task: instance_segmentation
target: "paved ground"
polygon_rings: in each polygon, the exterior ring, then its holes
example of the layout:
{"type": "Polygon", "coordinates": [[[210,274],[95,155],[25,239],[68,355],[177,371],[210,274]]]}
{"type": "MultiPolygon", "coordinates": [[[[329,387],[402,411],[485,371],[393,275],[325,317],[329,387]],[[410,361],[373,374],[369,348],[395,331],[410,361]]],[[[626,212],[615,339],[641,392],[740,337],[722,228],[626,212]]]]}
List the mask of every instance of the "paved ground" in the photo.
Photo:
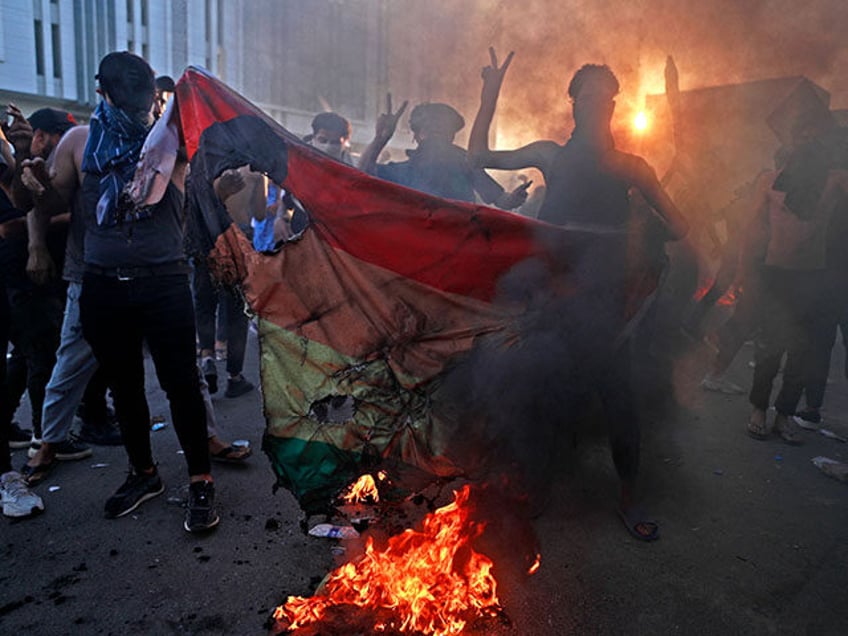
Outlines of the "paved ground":
{"type": "MultiPolygon", "coordinates": [[[[745,397],[703,393],[697,386],[709,354],[703,347],[693,346],[674,363],[676,407],[647,421],[642,459],[647,502],[662,526],[662,539],[651,546],[631,539],[613,513],[616,482],[603,435],[584,435],[573,459],[559,463],[550,507],[535,523],[543,551],[542,569],[528,581],[506,576],[500,591],[510,624],[484,632],[525,635],[633,633],[638,634],[844,634],[848,619],[848,486],[821,474],[809,461],[818,454],[848,461],[848,445],[805,432],[806,444],[795,449],[777,441],[756,442],[743,433],[748,407],[745,397]]],[[[245,467],[219,467],[216,474],[223,523],[213,535],[199,539],[181,530],[184,469],[172,427],[154,433],[154,448],[168,492],[124,519],[109,521],[102,517],[103,500],[123,481],[126,462],[121,448],[97,448],[94,458],[64,464],[38,489],[48,508],[42,516],[21,522],[0,521],[0,632],[7,634],[264,634],[269,613],[290,594],[308,594],[342,556],[330,552],[336,542],[306,537],[299,528],[300,512],[288,492],[272,493],[273,476],[261,452],[245,467]]],[[[222,428],[231,438],[248,438],[258,447],[263,426],[258,394],[231,400],[215,399],[222,428]]],[[[848,383],[836,372],[827,397],[827,420],[831,428],[848,435],[848,383]]],[[[750,380],[750,346],[738,357],[731,376],[743,386],[750,380]]],[[[151,412],[168,416],[162,394],[150,375],[151,412]]],[[[246,375],[256,382],[256,343],[252,340],[246,375]]],[[[840,368],[843,353],[838,347],[833,369],[840,368]]]]}

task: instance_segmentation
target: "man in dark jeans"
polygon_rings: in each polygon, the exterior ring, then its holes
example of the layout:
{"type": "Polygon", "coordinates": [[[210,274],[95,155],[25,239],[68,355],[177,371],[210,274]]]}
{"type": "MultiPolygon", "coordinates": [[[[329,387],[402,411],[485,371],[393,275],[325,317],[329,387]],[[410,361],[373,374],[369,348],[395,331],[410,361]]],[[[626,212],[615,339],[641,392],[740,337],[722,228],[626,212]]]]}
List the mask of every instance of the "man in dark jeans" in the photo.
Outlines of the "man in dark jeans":
{"type": "Polygon", "coordinates": [[[160,201],[151,206],[127,211],[117,203],[125,185],[131,180],[153,118],[154,74],[143,58],[125,52],[107,54],[100,62],[98,77],[102,98],[91,120],[88,141],[82,158],[84,208],[88,217],[84,247],[85,272],[80,303],[83,334],[109,379],[131,469],[128,479],[105,504],[107,518],[123,517],[143,502],[165,491],[153,460],[150,439],[150,416],[144,388],[143,342],[148,344],[160,383],[170,403],[172,420],[187,461],[190,485],[184,528],[190,532],[204,532],[219,524],[207,445],[206,415],[195,358],[195,319],[184,247],[184,163],[177,165],[160,201]]]}
{"type": "MultiPolygon", "coordinates": [[[[217,392],[218,386],[215,353],[216,318],[225,323],[227,350],[226,368],[228,377],[225,393],[226,398],[235,398],[250,392],[254,387],[242,374],[244,363],[249,320],[245,310],[245,301],[236,289],[218,284],[212,278],[204,256],[193,257],[193,288],[197,327],[197,336],[200,348],[201,368],[211,393],[217,392]]],[[[232,220],[248,237],[252,239],[250,221],[254,218],[262,218],[265,213],[266,198],[264,177],[245,166],[239,169],[226,171],[214,182],[215,191],[224,204],[232,220]]],[[[190,177],[187,187],[191,188],[190,177]]]]}

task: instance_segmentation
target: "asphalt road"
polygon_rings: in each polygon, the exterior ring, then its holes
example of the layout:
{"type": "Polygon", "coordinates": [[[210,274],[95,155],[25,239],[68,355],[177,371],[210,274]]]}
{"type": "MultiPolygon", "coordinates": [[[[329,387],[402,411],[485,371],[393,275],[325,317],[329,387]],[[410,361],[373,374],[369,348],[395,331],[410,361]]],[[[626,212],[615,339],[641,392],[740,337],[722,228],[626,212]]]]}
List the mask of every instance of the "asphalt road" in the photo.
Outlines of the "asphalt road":
{"type": "MultiPolygon", "coordinates": [[[[542,567],[533,578],[506,576],[499,589],[508,622],[474,632],[527,635],[592,634],[845,634],[848,616],[848,486],[824,475],[809,460],[819,454],[848,462],[848,445],[808,432],[805,445],[793,448],[778,441],[757,442],[744,435],[748,408],[746,397],[706,393],[697,388],[709,355],[702,346],[692,345],[673,365],[675,407],[654,413],[645,424],[642,462],[646,505],[661,524],[662,540],[648,545],[630,538],[614,513],[616,480],[603,434],[583,435],[575,452],[564,449],[555,473],[550,507],[534,522],[542,548],[542,567]]],[[[290,594],[307,595],[330,569],[355,551],[333,554],[337,541],[307,537],[300,529],[300,510],[287,491],[272,492],[273,474],[258,447],[264,425],[258,391],[237,399],[214,398],[222,430],[230,439],[249,438],[256,453],[246,467],[215,466],[222,525],[211,536],[197,537],[182,531],[182,503],[187,491],[183,462],[172,427],[153,433],[155,453],[167,492],[118,521],[102,518],[103,502],[125,478],[126,462],[122,448],[96,448],[93,458],[62,464],[38,489],[47,507],[45,514],[19,522],[0,521],[0,634],[266,634],[270,612],[290,594]]],[[[826,425],[848,435],[848,383],[838,372],[844,355],[838,346],[827,398],[826,425]]],[[[742,385],[749,383],[751,348],[746,346],[736,361],[730,376],[742,385]]],[[[169,418],[163,394],[149,372],[148,387],[152,413],[169,418]]],[[[258,378],[256,341],[251,337],[246,374],[255,384],[258,378]]],[[[28,410],[23,406],[17,419],[28,422],[28,410]]],[[[13,463],[23,463],[23,452],[16,452],[13,463]]]]}

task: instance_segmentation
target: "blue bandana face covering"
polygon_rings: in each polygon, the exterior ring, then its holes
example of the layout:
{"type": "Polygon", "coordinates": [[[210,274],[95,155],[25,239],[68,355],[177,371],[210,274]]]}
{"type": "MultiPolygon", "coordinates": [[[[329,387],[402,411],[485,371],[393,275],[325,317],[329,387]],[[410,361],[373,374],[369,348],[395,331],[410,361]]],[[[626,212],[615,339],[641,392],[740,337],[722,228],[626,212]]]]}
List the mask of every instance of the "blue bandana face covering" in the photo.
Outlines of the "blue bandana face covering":
{"type": "Polygon", "coordinates": [[[118,200],[126,183],[132,179],[149,126],[133,117],[125,111],[108,104],[105,100],[101,100],[91,118],[88,138],[83,156],[82,171],[100,177],[99,197],[96,212],[96,223],[102,227],[112,227],[124,220],[144,218],[149,217],[149,212],[142,210],[124,219],[120,218],[117,212],[118,200]]]}

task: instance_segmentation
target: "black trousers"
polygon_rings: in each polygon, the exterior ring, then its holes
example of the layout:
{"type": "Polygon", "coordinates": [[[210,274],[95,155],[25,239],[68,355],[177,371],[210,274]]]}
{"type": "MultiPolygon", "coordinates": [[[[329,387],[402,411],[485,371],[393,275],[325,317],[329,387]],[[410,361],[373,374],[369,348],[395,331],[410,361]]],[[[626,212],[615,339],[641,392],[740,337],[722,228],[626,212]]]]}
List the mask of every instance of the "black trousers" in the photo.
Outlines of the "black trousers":
{"type": "Polygon", "coordinates": [[[155,366],[157,378],[169,401],[172,421],[187,461],[189,476],[210,473],[204,401],[201,394],[195,354],[195,318],[188,276],[183,274],[140,277],[127,280],[87,273],[84,278],[80,304],[83,333],[109,381],[125,447],[132,465],[138,472],[154,466],[150,441],[150,416],[144,384],[143,342],[147,343],[155,366]]]}
{"type": "MultiPolygon", "coordinates": [[[[9,309],[5,286],[0,284],[0,355],[0,388],[0,413],[7,408],[5,404],[8,399],[6,390],[6,351],[8,347],[9,323],[9,309]]],[[[12,471],[9,443],[9,431],[11,420],[1,419],[0,424],[0,474],[12,471]]]]}
{"type": "Polygon", "coordinates": [[[817,305],[819,309],[812,315],[810,323],[809,347],[807,351],[804,387],[805,400],[808,408],[818,410],[823,404],[830,367],[832,350],[835,343],[838,325],[848,314],[848,272],[829,270],[824,274],[821,289],[821,296],[817,305]]]}
{"type": "Polygon", "coordinates": [[[776,411],[783,416],[794,414],[803,391],[810,362],[811,335],[823,309],[824,271],[798,271],[769,267],[763,267],[763,328],[755,350],[755,367],[753,383],[749,398],[755,408],[766,410],[769,406],[773,383],[779,371],[784,353],[787,357],[783,373],[783,382],[775,402],[776,411]]]}
{"type": "Polygon", "coordinates": [[[244,310],[244,302],[237,292],[233,289],[216,285],[205,262],[201,259],[193,259],[193,289],[196,314],[198,340],[201,349],[214,350],[216,334],[216,316],[224,319],[226,326],[227,355],[226,368],[229,375],[236,376],[242,372],[244,364],[249,320],[244,310]]]}
{"type": "Polygon", "coordinates": [[[8,288],[10,324],[9,337],[14,346],[15,357],[10,361],[7,378],[8,402],[2,416],[10,422],[19,403],[25,385],[31,403],[33,432],[36,437],[41,437],[41,420],[46,387],[52,373],[59,344],[65,304],[64,285],[57,287],[53,285],[40,288],[24,289],[8,288]]]}

